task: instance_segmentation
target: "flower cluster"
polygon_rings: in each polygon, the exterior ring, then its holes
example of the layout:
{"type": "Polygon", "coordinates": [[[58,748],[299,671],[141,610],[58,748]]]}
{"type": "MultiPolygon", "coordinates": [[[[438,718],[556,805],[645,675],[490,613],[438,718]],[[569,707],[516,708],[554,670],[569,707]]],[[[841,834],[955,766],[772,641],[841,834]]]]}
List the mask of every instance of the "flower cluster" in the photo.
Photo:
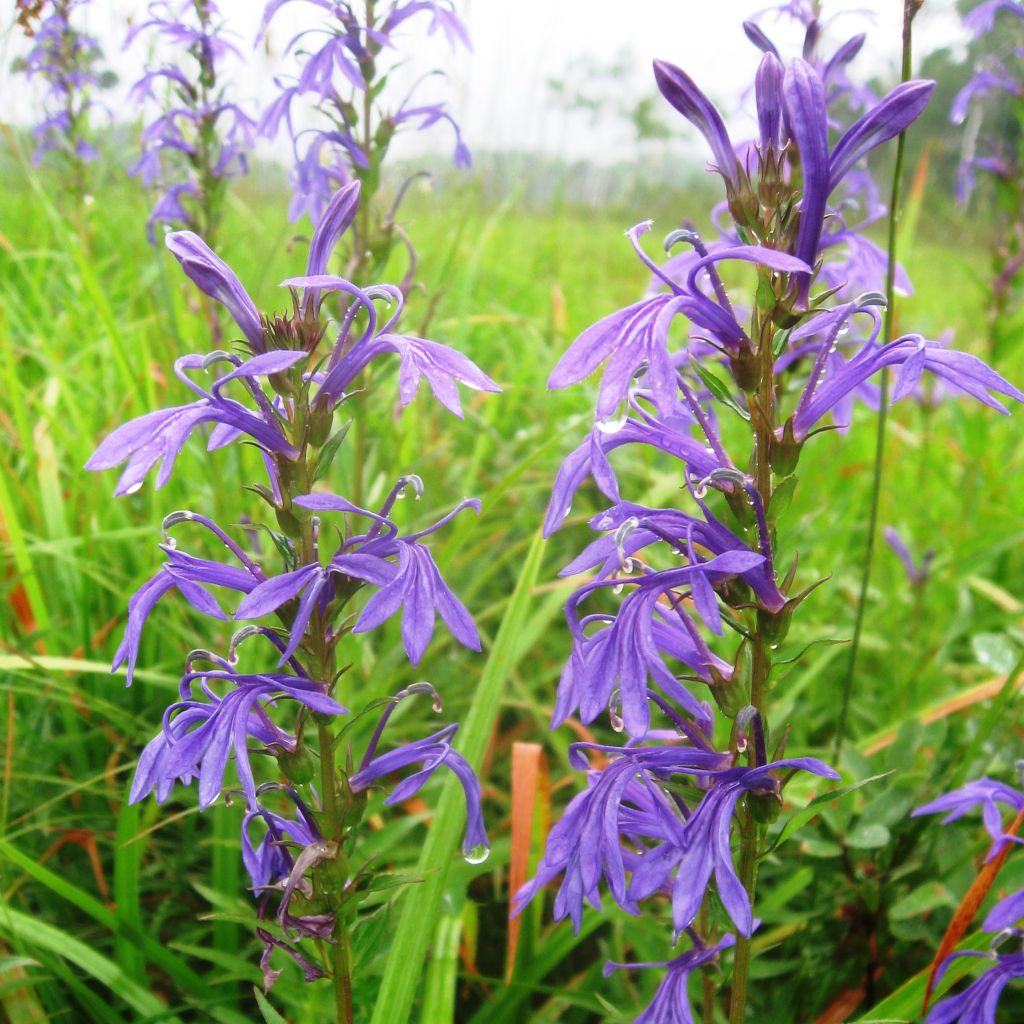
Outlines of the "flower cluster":
{"type": "Polygon", "coordinates": [[[1011,343],[1020,332],[1020,276],[1024,263],[1024,186],[1021,179],[1024,166],[1019,141],[1019,127],[1024,121],[1024,72],[1021,61],[1022,54],[1024,5],[1010,0],[986,0],[965,15],[964,23],[976,40],[984,39],[991,48],[976,63],[973,75],[954,100],[951,112],[952,123],[965,125],[957,183],[957,195],[962,204],[969,202],[977,187],[979,171],[987,177],[998,199],[999,233],[994,243],[991,280],[992,298],[989,310],[989,350],[995,358],[1004,343],[1011,343]],[[1002,31],[996,34],[997,17],[1002,31]]]}
{"type": "MultiPolygon", "coordinates": [[[[452,47],[470,47],[468,35],[450,0],[367,0],[361,5],[335,0],[303,0],[327,12],[320,28],[293,36],[286,49],[299,62],[300,70],[294,79],[278,78],[279,95],[263,116],[259,130],[269,138],[275,138],[285,124],[292,141],[295,163],[292,179],[294,196],[290,213],[293,222],[307,213],[315,224],[333,190],[354,179],[363,182],[366,197],[376,191],[381,163],[395,134],[404,129],[425,130],[445,121],[455,133],[455,165],[467,167],[471,158],[445,102],[420,98],[425,85],[442,72],[425,73],[396,107],[384,107],[381,92],[392,67],[381,64],[398,46],[409,21],[427,19],[430,34],[440,31],[452,47]],[[324,127],[302,131],[293,121],[293,105],[298,97],[313,104],[324,127]]],[[[265,7],[260,36],[264,35],[279,9],[295,0],[270,0],[265,7]]],[[[356,238],[356,244],[368,249],[372,239],[356,238]]]]}
{"type": "Polygon", "coordinates": [[[612,728],[628,735],[624,745],[576,744],[571,763],[587,773],[587,789],[571,802],[550,836],[537,876],[517,895],[520,905],[561,875],[554,916],[581,923],[584,902],[598,906],[602,881],[618,906],[633,914],[653,895],[670,899],[674,936],[688,935],[693,949],[663,964],[669,973],[642,1020],[690,1020],[686,972],[710,960],[735,941],[731,1020],[742,1020],[754,911],[754,866],[765,847],[764,827],[781,805],[784,784],[795,770],[839,777],[818,759],[771,754],[768,696],[774,661],[798,606],[822,580],[797,588],[797,561],[779,572],[778,507],[791,496],[803,445],[830,425],[849,425],[854,400],[881,368],[898,368],[893,401],[912,393],[926,369],[957,390],[1005,412],[997,395],[1024,402],[1024,394],[975,357],[913,334],[881,342],[880,251],[868,261],[833,257],[839,247],[872,252],[842,215],[850,182],[863,181],[864,157],[910,125],[926,106],[933,84],[908,81],[871,106],[833,141],[829,104],[835,72],[861,44],[855,40],[830,61],[780,60],[767,38],[757,35],[765,52],[754,83],[760,135],[750,146],[736,148],[720,114],[683,70],[658,60],[653,71],[663,97],[706,138],[727,196],[714,217],[721,235],[709,243],[689,228],[669,234],[664,248],[687,247],[660,267],[639,244],[648,222],[626,233],[658,288],[584,331],[558,362],[548,381],[553,389],[577,384],[603,366],[593,430],[558,472],[546,523],[548,534],[559,526],[588,475],[612,505],[590,521],[598,536],[563,574],[590,574],[565,605],[573,646],[559,683],[554,723],[575,715],[588,724],[607,711],[612,728]],[[624,499],[611,451],[634,444],[657,452],[690,501],[688,509],[654,508],[624,499]],[[735,304],[725,284],[752,267],[757,281],[748,307],[735,304]],[[709,696],[732,724],[729,744],[717,743],[709,696]],[[845,339],[853,322],[864,324],[855,341],[845,339]]]}
{"type": "Polygon", "coordinates": [[[131,29],[125,46],[142,37],[157,55],[131,90],[130,98],[144,108],[151,107],[159,111],[142,132],[141,155],[129,172],[159,193],[146,226],[151,241],[155,241],[155,224],[189,228],[211,240],[216,232],[226,180],[247,172],[247,151],[252,148],[257,124],[238,104],[229,100],[223,72],[225,57],[240,56],[213,0],[151,0],[147,19],[131,29]]]}
{"type": "Polygon", "coordinates": [[[46,0],[41,4],[18,0],[19,22],[33,41],[28,53],[14,62],[14,70],[23,72],[28,78],[37,78],[45,82],[44,118],[33,130],[36,147],[33,160],[38,165],[49,151],[61,154],[71,166],[70,180],[81,182],[80,167],[96,158],[97,152],[91,140],[90,113],[97,105],[93,94],[109,87],[117,80],[112,72],[101,69],[103,55],[97,40],[74,24],[77,9],[83,7],[86,0],[46,0]]]}
{"type": "MultiPolygon", "coordinates": [[[[440,712],[440,700],[430,683],[419,683],[371,704],[351,719],[379,710],[379,722],[358,760],[350,749],[341,765],[335,758],[350,711],[334,695],[347,669],[337,667],[346,636],[374,630],[397,614],[409,661],[418,664],[440,618],[460,644],[479,651],[478,634],[469,613],[441,577],[426,539],[476,502],[467,499],[433,525],[404,535],[392,517],[395,502],[406,490],[423,490],[417,476],[401,477],[377,509],[368,509],[315,487],[329,472],[347,428],[333,429],[334,411],[353,397],[352,384],[371,359],[398,355],[400,402],[409,403],[423,377],[445,406],[460,414],[457,383],[496,392],[496,384],[466,357],[442,344],[398,333],[402,294],[390,285],[362,288],[326,272],[328,259],[358,211],[360,185],[354,182],[334,195],[313,236],[305,275],[287,280],[293,306],[289,314],[262,316],[232,270],[193,232],[171,233],[166,243],[190,279],[234,317],[244,355],[222,351],[180,358],[174,372],[196,397],[187,404],[147,414],[118,428],[101,443],[86,468],[99,471],[125,463],[116,494],[132,494],[155,467],[159,486],[168,479],[186,440],[201,424],[210,424],[208,451],[241,441],[257,447],[268,478],[253,488],[274,512],[277,530],[269,530],[282,565],[272,570],[250,536],[247,548],[206,515],[177,511],[165,519],[164,563],[129,601],[127,624],[113,667],[126,664],[129,685],[136,669],[144,625],[158,602],[174,590],[197,612],[212,619],[249,622],[234,633],[223,656],[200,647],[188,655],[178,697],[140,759],[130,797],[166,799],[176,782],[197,782],[201,810],[230,793],[224,776],[230,756],[245,805],[242,851],[263,918],[275,913],[281,931],[261,930],[267,985],[277,976],[269,961],[274,948],[286,949],[311,979],[326,971],[300,948],[303,938],[328,939],[332,949],[342,947],[366,881],[367,866],[357,864],[357,828],[370,788],[392,786],[387,803],[406,801],[443,765],[456,774],[465,790],[468,813],[464,852],[480,860],[488,849],[480,809],[480,788],[468,764],[453,748],[454,724],[420,740],[383,751],[383,732],[396,706],[409,696],[426,693],[440,712]],[[184,525],[215,543],[215,559],[183,551],[172,534],[184,525]],[[315,732],[319,774],[315,784],[310,734],[315,732]],[[326,311],[340,295],[342,312],[333,320],[326,311]],[[215,373],[207,388],[189,374],[215,373]],[[240,668],[240,649],[247,640],[246,669],[240,668]]],[[[344,955],[330,967],[336,986],[347,984],[344,955]]]]}
{"type": "MultiPolygon", "coordinates": [[[[955,97],[950,113],[952,122],[958,125],[970,122],[965,137],[957,183],[958,198],[965,203],[976,188],[978,170],[988,174],[1000,181],[1015,184],[1020,176],[1020,162],[1015,148],[1016,143],[1004,133],[982,132],[986,109],[1001,97],[1016,106],[1024,97],[1024,79],[1020,67],[1020,50],[1015,49],[1006,58],[995,52],[986,53],[976,66],[970,79],[955,97]]],[[[985,0],[965,16],[964,23],[976,40],[993,35],[998,16],[1002,11],[1024,20],[1024,6],[1012,0],[985,0]]]]}
{"type": "MultiPolygon", "coordinates": [[[[1002,899],[991,909],[982,925],[983,930],[993,934],[990,951],[954,953],[941,964],[937,977],[941,978],[952,962],[959,957],[978,957],[989,962],[984,972],[960,993],[938,1002],[927,1016],[926,1024],[996,1024],[997,1009],[1004,990],[1014,979],[1024,979],[1024,888],[1002,899]]],[[[1016,833],[1024,819],[1024,791],[993,779],[980,778],[917,809],[914,816],[945,812],[944,824],[957,820],[975,808],[981,808],[985,827],[993,841],[986,859],[990,861],[1011,844],[1021,845],[1024,841],[1016,833]],[[1009,829],[1004,823],[1004,807],[1017,819],[1009,829]]]]}

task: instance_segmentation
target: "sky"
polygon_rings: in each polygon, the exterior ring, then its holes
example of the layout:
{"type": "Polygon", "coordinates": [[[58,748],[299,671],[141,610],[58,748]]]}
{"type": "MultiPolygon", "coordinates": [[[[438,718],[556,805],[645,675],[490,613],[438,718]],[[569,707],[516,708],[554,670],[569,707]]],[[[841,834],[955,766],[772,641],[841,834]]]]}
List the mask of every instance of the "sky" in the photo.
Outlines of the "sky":
{"type": "MultiPolygon", "coordinates": [[[[603,68],[620,59],[628,71],[612,86],[608,81],[597,87],[626,105],[653,91],[650,63],[655,56],[682,66],[726,112],[740,109],[760,55],[742,32],[742,22],[767,7],[770,0],[541,0],[455,0],[473,38],[473,53],[452,53],[439,35],[402,48],[409,61],[394,75],[396,94],[423,72],[443,68],[449,81],[430,80],[435,97],[447,96],[471,149],[526,150],[546,155],[606,163],[630,158],[632,133],[625,121],[610,115],[593,125],[584,115],[567,116],[554,97],[548,83],[551,78],[579,80],[587,68],[603,68]]],[[[314,5],[294,2],[280,12],[266,44],[252,51],[263,5],[259,0],[218,0],[222,14],[238,35],[240,48],[252,58],[231,67],[239,96],[263,107],[274,97],[273,76],[281,71],[280,54],[291,35],[318,22],[319,12],[314,5]]],[[[868,41],[853,68],[866,78],[878,74],[895,82],[899,59],[902,0],[825,0],[825,17],[838,11],[828,31],[839,42],[858,31],[868,31],[868,41]]],[[[129,121],[136,115],[126,102],[127,88],[141,72],[145,45],[122,50],[127,23],[144,15],[145,0],[93,0],[87,5],[88,29],[99,37],[122,84],[107,99],[117,117],[129,121]]],[[[37,102],[33,89],[6,69],[25,44],[16,31],[6,30],[0,41],[0,89],[8,117],[21,124],[30,123],[37,102]]],[[[950,0],[927,0],[915,24],[916,52],[965,41],[950,0]]],[[[428,133],[407,137],[397,149],[401,155],[451,152],[452,134],[440,127],[428,133]]],[[[798,52],[797,36],[787,22],[775,22],[770,14],[761,22],[784,54],[798,52]]],[[[679,120],[665,107],[665,121],[675,128],[679,120]]],[[[0,0],[0,18],[4,9],[13,8],[13,0],[0,0]]]]}

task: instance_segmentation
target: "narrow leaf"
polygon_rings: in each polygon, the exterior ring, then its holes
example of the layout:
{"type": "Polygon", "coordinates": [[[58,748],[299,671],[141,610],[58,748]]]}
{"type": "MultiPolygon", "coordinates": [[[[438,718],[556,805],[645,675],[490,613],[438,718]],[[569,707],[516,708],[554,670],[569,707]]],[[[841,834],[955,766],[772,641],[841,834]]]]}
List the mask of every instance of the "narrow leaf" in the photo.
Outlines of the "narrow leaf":
{"type": "MultiPolygon", "coordinates": [[[[423,927],[425,921],[436,921],[439,916],[443,889],[451,861],[463,830],[465,806],[461,788],[454,779],[445,784],[418,863],[417,873],[424,879],[419,886],[407,891],[372,1017],[372,1024],[392,1024],[409,1019],[432,930],[423,927]]],[[[524,651],[521,640],[529,615],[533,588],[537,580],[544,540],[539,532],[534,536],[460,734],[459,750],[475,771],[481,765],[501,704],[501,695],[506,681],[524,651]]]]}

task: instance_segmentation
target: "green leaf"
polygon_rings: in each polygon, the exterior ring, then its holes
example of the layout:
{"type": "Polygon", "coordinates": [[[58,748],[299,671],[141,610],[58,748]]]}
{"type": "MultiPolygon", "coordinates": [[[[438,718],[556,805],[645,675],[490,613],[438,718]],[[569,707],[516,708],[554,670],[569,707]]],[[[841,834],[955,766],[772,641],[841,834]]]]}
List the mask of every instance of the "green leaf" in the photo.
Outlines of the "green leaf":
{"type": "Polygon", "coordinates": [[[734,411],[744,419],[749,421],[750,417],[749,412],[737,401],[728,385],[713,373],[694,359],[691,363],[704,384],[714,397],[734,411]]]}
{"type": "Polygon", "coordinates": [[[270,1003],[258,987],[253,987],[253,994],[258,1007],[266,1024],[288,1024],[285,1020],[270,1003]]]}
{"type": "Polygon", "coordinates": [[[459,945],[462,933],[462,918],[446,914],[439,919],[435,932],[432,956],[426,973],[421,1018],[422,1024],[449,1024],[454,1020],[456,983],[459,969],[459,945]]]}
{"type": "Polygon", "coordinates": [[[786,476],[775,488],[768,505],[768,512],[773,519],[778,519],[788,510],[795,494],[798,481],[798,477],[794,475],[786,476]]]}
{"type": "Polygon", "coordinates": [[[892,774],[891,772],[885,772],[846,786],[835,789],[812,800],[805,807],[791,815],[784,825],[779,835],[766,854],[774,851],[791,838],[802,827],[814,818],[819,812],[822,807],[892,774]]]}
{"type": "Polygon", "coordinates": [[[337,454],[352,424],[352,420],[348,420],[323,446],[318,456],[313,476],[313,482],[315,483],[322,479],[330,469],[337,454]]]}
{"type": "MultiPolygon", "coordinates": [[[[162,943],[134,927],[131,922],[88,893],[80,889],[21,851],[7,840],[0,839],[0,858],[13,864],[57,895],[89,916],[116,935],[130,938],[149,961],[166,972],[182,990],[202,1005],[208,1000],[209,982],[166,948],[162,943]]],[[[225,1007],[210,1009],[210,1016],[224,1024],[246,1024],[246,1016],[225,1007]]],[[[0,914],[0,934],[6,925],[5,915],[14,914],[14,911],[2,910],[0,914]]],[[[118,975],[124,977],[126,984],[135,985],[118,966],[118,975]]],[[[70,942],[71,938],[54,929],[58,935],[70,942]]],[[[27,941],[35,941],[34,932],[26,936],[27,941]]],[[[60,955],[65,955],[58,946],[52,950],[60,955]]]]}
{"type": "Polygon", "coordinates": [[[47,951],[73,964],[103,986],[143,1018],[158,1017],[172,1024],[181,1024],[180,1018],[168,1013],[164,1004],[145,987],[132,980],[118,965],[68,933],[44,922],[35,915],[29,915],[5,906],[0,913],[0,933],[11,942],[47,951]]]}
{"type": "Polygon", "coordinates": [[[878,849],[887,845],[891,839],[890,830],[880,823],[872,822],[867,822],[859,824],[844,837],[845,845],[852,848],[865,850],[878,849]]]}
{"type": "Polygon", "coordinates": [[[1010,673],[1017,661],[1018,653],[1015,646],[1005,634],[987,633],[981,633],[972,637],[971,645],[976,658],[982,666],[1000,674],[1010,673]]]}
{"type": "MultiPolygon", "coordinates": [[[[432,930],[423,923],[438,920],[447,870],[464,831],[465,805],[461,787],[452,777],[446,783],[420,857],[417,870],[424,880],[419,886],[408,891],[390,950],[381,987],[372,1017],[372,1024],[393,1024],[410,1018],[432,930]]],[[[459,750],[476,771],[480,766],[500,708],[503,688],[516,663],[525,652],[521,640],[533,601],[531,593],[538,576],[544,544],[539,531],[534,537],[485,666],[473,701],[460,732],[459,750]]]]}

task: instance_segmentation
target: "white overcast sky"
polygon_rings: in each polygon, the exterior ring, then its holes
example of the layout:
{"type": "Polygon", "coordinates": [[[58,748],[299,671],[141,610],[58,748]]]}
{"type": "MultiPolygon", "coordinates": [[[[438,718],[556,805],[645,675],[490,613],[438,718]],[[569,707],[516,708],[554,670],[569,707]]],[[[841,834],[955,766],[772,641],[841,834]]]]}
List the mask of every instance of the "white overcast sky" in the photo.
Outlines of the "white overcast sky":
{"type": "MultiPolygon", "coordinates": [[[[473,38],[474,52],[452,54],[442,40],[408,36],[397,45],[410,60],[397,76],[399,85],[425,69],[444,68],[451,78],[446,92],[469,146],[478,150],[523,149],[567,157],[605,161],[628,158],[628,132],[606,124],[595,130],[582,119],[568,119],[552,106],[547,80],[584,61],[607,65],[625,51],[638,69],[626,87],[637,96],[651,89],[650,61],[657,56],[682,66],[730,115],[741,106],[759,57],[741,30],[742,21],[769,6],[768,0],[538,0],[456,0],[473,38]]],[[[238,33],[241,47],[252,56],[245,66],[231,65],[240,96],[264,106],[273,95],[272,76],[281,70],[280,51],[293,33],[319,22],[317,7],[293,2],[278,15],[268,52],[251,50],[263,5],[262,0],[218,0],[223,15],[238,33]]],[[[848,9],[831,26],[832,37],[841,40],[857,31],[868,30],[868,41],[855,66],[865,78],[880,73],[894,80],[899,58],[902,0],[825,0],[825,15],[848,9]]],[[[92,0],[87,6],[88,29],[99,36],[123,86],[109,100],[117,115],[129,119],[135,114],[125,106],[125,89],[140,73],[145,46],[122,52],[127,20],[144,16],[145,0],[92,0]]],[[[15,31],[6,31],[0,43],[0,95],[4,96],[2,116],[24,124],[33,120],[34,92],[8,70],[11,58],[25,47],[15,31]]],[[[914,28],[917,53],[964,39],[950,0],[927,0],[914,28]]],[[[441,127],[403,142],[404,153],[450,151],[450,135],[441,127]]],[[[787,22],[773,23],[770,15],[762,24],[787,55],[797,53],[797,37],[787,22]]],[[[13,8],[14,0],[0,0],[0,13],[13,8]]],[[[674,125],[680,123],[670,112],[666,119],[674,125]]],[[[5,29],[12,18],[2,17],[5,29]]]]}

